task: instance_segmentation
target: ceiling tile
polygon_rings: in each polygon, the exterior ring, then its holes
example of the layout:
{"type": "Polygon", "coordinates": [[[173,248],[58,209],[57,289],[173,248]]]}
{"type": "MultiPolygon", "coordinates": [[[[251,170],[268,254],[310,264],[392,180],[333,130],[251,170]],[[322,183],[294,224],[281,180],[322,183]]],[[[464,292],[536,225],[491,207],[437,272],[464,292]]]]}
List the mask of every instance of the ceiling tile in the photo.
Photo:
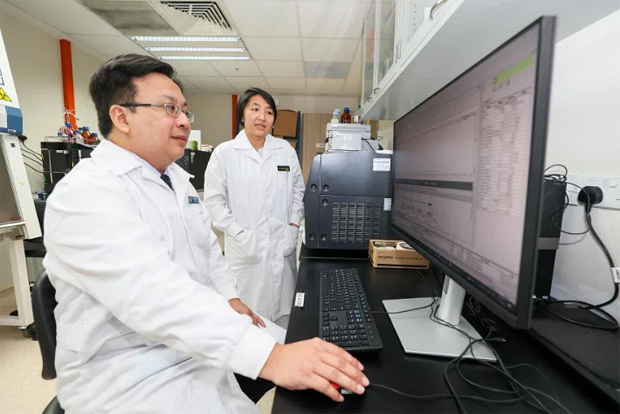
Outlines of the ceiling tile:
{"type": "Polygon", "coordinates": [[[73,38],[79,42],[95,50],[109,58],[117,56],[121,54],[136,53],[146,55],[150,54],[128,38],[122,35],[72,35],[73,38]]]}
{"type": "Polygon", "coordinates": [[[251,87],[256,87],[264,89],[269,89],[267,83],[263,77],[227,77],[226,79],[233,87],[237,92],[241,93],[247,89],[251,87]]]}
{"type": "Polygon", "coordinates": [[[228,77],[235,77],[262,76],[255,62],[251,61],[211,61],[211,63],[216,70],[223,76],[228,77]]]}
{"type": "Polygon", "coordinates": [[[266,79],[270,89],[285,90],[305,90],[306,86],[305,79],[301,78],[293,78],[267,77],[266,79]]]}
{"type": "Polygon", "coordinates": [[[265,77],[279,77],[288,78],[295,77],[304,78],[304,71],[302,63],[298,61],[298,62],[269,61],[268,61],[257,61],[256,63],[265,77]]]}
{"type": "Polygon", "coordinates": [[[120,32],[90,10],[74,0],[56,0],[52,1],[30,0],[6,0],[12,5],[58,30],[64,33],[69,34],[110,35],[119,35],[120,32]]]}
{"type": "Polygon", "coordinates": [[[286,37],[299,37],[297,6],[296,1],[279,1],[263,0],[259,1],[254,0],[250,1],[239,1],[227,2],[226,6],[239,33],[243,36],[263,36],[286,37]]]}
{"type": "Polygon", "coordinates": [[[304,2],[299,4],[299,12],[302,17],[300,20],[301,37],[326,38],[348,38],[357,39],[361,38],[363,20],[368,9],[369,2],[346,2],[336,3],[331,1],[329,2],[304,2]]]}
{"type": "Polygon", "coordinates": [[[185,78],[187,79],[200,90],[210,92],[233,92],[234,88],[222,77],[201,77],[189,76],[185,78]]]}
{"type": "Polygon", "coordinates": [[[352,61],[359,41],[351,39],[316,39],[302,38],[303,56],[305,61],[319,62],[323,61],[346,62],[352,61]]]}
{"type": "Polygon", "coordinates": [[[348,75],[344,87],[345,91],[349,92],[360,93],[361,89],[362,67],[361,58],[362,52],[361,41],[358,45],[357,50],[348,75]]]}
{"type": "Polygon", "coordinates": [[[305,62],[305,69],[306,77],[313,78],[346,78],[350,71],[351,63],[347,62],[305,62]]]}
{"type": "Polygon", "coordinates": [[[343,79],[324,79],[310,78],[306,78],[306,90],[317,92],[334,93],[342,92],[345,80],[343,79]]]}
{"type": "Polygon", "coordinates": [[[254,59],[259,60],[280,60],[293,61],[302,59],[301,50],[301,42],[299,38],[249,37],[244,37],[243,40],[248,50],[254,59]]]}
{"type": "Polygon", "coordinates": [[[200,77],[211,76],[219,76],[219,74],[213,67],[210,62],[206,61],[168,61],[173,66],[180,76],[196,76],[200,77]]]}
{"type": "Polygon", "coordinates": [[[179,78],[183,86],[183,91],[185,95],[189,92],[195,92],[199,91],[199,88],[191,82],[189,78],[179,76],[179,78]]]}

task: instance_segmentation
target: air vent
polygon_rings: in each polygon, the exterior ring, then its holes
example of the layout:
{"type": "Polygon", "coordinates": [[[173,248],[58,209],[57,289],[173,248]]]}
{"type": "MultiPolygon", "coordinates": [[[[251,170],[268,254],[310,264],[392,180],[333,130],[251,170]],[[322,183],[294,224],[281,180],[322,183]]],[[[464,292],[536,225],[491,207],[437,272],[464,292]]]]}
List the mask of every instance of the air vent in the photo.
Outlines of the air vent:
{"type": "Polygon", "coordinates": [[[216,2],[181,1],[161,1],[162,4],[189,15],[193,17],[201,19],[227,30],[233,30],[216,2]]]}
{"type": "Polygon", "coordinates": [[[382,207],[381,203],[346,202],[342,203],[332,203],[332,218],[331,241],[335,243],[342,243],[353,244],[366,243],[372,238],[378,238],[380,235],[380,223],[382,207]]]}

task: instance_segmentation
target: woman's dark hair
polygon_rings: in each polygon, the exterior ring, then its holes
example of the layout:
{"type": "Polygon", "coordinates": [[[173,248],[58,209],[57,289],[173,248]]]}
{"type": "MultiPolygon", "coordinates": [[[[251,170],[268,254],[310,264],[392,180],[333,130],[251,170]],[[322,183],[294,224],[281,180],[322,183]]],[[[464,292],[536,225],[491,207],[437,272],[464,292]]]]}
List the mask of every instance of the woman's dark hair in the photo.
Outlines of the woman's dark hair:
{"type": "Polygon", "coordinates": [[[236,114],[238,123],[243,126],[243,112],[249,101],[252,97],[258,95],[262,96],[265,100],[271,107],[273,111],[274,115],[274,124],[277,117],[277,110],[275,102],[272,96],[267,92],[259,88],[253,87],[246,90],[238,101],[236,108],[236,114]]]}
{"type": "Polygon", "coordinates": [[[136,94],[136,88],[133,82],[133,78],[141,78],[153,73],[160,73],[170,78],[182,89],[182,84],[177,80],[174,68],[167,63],[150,56],[135,54],[124,54],[116,57],[106,62],[95,72],[90,81],[89,91],[97,112],[99,129],[104,138],[112,129],[113,124],[109,114],[109,109],[112,105],[132,102],[136,94]]]}

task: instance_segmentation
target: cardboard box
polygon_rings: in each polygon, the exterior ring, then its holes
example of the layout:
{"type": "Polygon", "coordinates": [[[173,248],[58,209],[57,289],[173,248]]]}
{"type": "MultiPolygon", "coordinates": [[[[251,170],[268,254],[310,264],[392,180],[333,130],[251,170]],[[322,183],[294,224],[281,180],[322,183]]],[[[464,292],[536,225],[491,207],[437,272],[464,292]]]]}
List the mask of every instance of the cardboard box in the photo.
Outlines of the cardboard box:
{"type": "Polygon", "coordinates": [[[383,240],[371,239],[369,242],[369,258],[374,268],[397,268],[420,269],[428,269],[430,263],[425,258],[416,251],[412,249],[402,240],[383,240]],[[409,249],[397,248],[398,244],[409,247],[409,249]]]}
{"type": "Polygon", "coordinates": [[[287,137],[279,136],[275,136],[274,134],[274,138],[284,139],[285,140],[290,143],[293,148],[296,148],[297,143],[296,138],[287,137]]]}
{"type": "Polygon", "coordinates": [[[378,121],[376,120],[364,120],[363,124],[370,125],[371,127],[371,131],[370,135],[371,139],[377,139],[378,129],[378,121]]]}
{"type": "Polygon", "coordinates": [[[282,109],[278,111],[277,119],[274,125],[272,135],[276,136],[289,137],[297,137],[297,124],[298,112],[296,111],[282,109]]]}

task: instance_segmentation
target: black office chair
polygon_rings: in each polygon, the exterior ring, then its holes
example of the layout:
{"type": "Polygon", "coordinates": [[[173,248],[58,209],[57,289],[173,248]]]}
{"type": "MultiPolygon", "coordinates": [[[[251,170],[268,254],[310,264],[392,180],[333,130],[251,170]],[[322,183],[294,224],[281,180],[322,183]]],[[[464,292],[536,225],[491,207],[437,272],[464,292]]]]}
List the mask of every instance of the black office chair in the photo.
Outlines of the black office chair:
{"type": "MultiPolygon", "coordinates": [[[[47,380],[56,378],[56,372],[54,363],[55,359],[56,345],[56,322],[54,314],[54,310],[57,304],[55,297],[55,289],[49,280],[46,272],[44,269],[39,275],[34,285],[32,295],[32,300],[34,319],[37,329],[38,339],[41,351],[43,364],[42,373],[42,378],[47,380]]],[[[64,409],[62,409],[56,397],[47,405],[42,414],[64,414],[64,409]]]]}

